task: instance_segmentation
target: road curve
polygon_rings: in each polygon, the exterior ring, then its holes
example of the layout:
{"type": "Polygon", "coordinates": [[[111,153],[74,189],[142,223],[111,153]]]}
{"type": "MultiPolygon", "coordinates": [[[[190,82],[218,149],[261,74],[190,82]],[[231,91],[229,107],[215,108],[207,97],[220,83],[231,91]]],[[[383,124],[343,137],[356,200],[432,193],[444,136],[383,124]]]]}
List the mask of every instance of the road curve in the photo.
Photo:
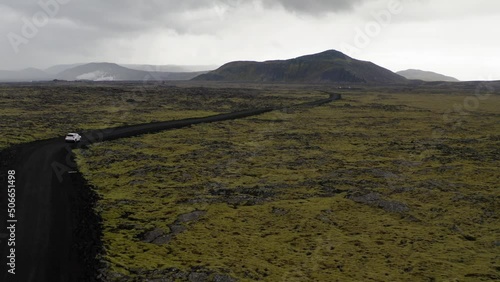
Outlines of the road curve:
{"type": "MultiPolygon", "coordinates": [[[[100,250],[100,230],[98,218],[93,214],[92,205],[96,198],[86,186],[85,181],[77,171],[73,158],[72,149],[98,142],[185,127],[196,124],[207,123],[244,118],[276,110],[276,108],[264,108],[205,117],[130,126],[84,132],[82,142],[75,146],[65,143],[61,137],[14,146],[0,152],[0,221],[0,281],[38,282],[79,281],[96,281],[97,269],[95,256],[100,250]],[[13,223],[7,223],[8,218],[7,175],[8,170],[16,170],[15,213],[15,275],[10,274],[7,256],[11,256],[11,248],[8,244],[11,233],[7,228],[13,223]]],[[[311,107],[325,104],[342,98],[337,94],[331,94],[330,98],[302,104],[297,106],[311,107]]]]}

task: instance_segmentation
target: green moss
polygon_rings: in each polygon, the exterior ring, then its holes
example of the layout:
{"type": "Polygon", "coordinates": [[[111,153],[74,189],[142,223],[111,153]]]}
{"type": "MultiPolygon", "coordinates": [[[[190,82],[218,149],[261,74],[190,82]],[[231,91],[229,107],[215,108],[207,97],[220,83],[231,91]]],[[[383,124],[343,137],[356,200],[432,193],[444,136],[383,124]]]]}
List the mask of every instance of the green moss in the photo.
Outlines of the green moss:
{"type": "Polygon", "coordinates": [[[34,84],[14,86],[6,85],[0,85],[0,103],[1,107],[0,118],[2,122],[0,129],[0,149],[13,145],[37,140],[63,136],[67,133],[145,123],[207,116],[227,112],[272,106],[293,104],[297,102],[310,101],[325,95],[314,91],[303,93],[295,91],[284,100],[281,90],[237,89],[219,89],[192,87],[183,88],[165,85],[118,83],[109,84],[59,83],[38,85],[34,84]]]}
{"type": "Polygon", "coordinates": [[[496,112],[500,103],[500,97],[493,96],[465,118],[463,127],[454,128],[443,119],[443,114],[467,96],[433,95],[346,94],[343,101],[312,109],[291,109],[240,120],[194,126],[189,128],[99,144],[77,154],[82,173],[96,186],[102,198],[97,208],[104,218],[106,258],[111,264],[111,271],[142,279],[146,277],[141,272],[175,267],[185,272],[197,267],[219,273],[227,273],[243,281],[259,280],[314,281],[377,281],[469,280],[498,278],[497,246],[498,238],[498,140],[500,125],[496,112]],[[175,236],[169,244],[158,245],[142,242],[141,235],[158,227],[167,233],[179,216],[197,210],[207,211],[199,220],[183,223],[187,230],[175,236]],[[398,212],[370,202],[355,201],[352,195],[365,195],[376,192],[384,201],[408,206],[408,211],[398,212]],[[437,127],[445,130],[445,136],[432,134],[437,127]]]}

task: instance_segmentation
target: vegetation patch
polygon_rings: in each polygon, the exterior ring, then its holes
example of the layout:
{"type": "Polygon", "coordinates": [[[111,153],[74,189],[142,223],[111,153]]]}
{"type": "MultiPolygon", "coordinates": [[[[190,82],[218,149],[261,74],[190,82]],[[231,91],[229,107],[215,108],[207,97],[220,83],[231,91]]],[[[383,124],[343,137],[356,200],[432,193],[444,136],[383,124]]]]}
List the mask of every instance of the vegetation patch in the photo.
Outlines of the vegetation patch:
{"type": "Polygon", "coordinates": [[[56,82],[58,83],[24,84],[0,84],[0,118],[3,122],[0,126],[0,149],[13,145],[44,139],[64,136],[69,132],[81,132],[85,130],[104,129],[122,126],[206,116],[229,112],[274,106],[289,105],[305,101],[312,101],[325,95],[314,91],[298,92],[285,96],[291,91],[283,90],[232,88],[207,88],[191,86],[178,87],[165,84],[117,82],[109,83],[87,83],[79,82],[69,83],[56,82]]]}
{"type": "Polygon", "coordinates": [[[106,278],[112,281],[135,281],[149,279],[162,279],[202,281],[262,280],[269,281],[360,281],[490,280],[500,279],[498,259],[499,231],[498,205],[500,118],[500,97],[493,94],[465,117],[454,119],[453,105],[464,101],[466,94],[407,94],[358,91],[343,95],[345,100],[316,108],[294,108],[239,120],[197,125],[188,128],[98,144],[77,152],[77,161],[82,172],[101,196],[96,210],[103,218],[106,278]]]}

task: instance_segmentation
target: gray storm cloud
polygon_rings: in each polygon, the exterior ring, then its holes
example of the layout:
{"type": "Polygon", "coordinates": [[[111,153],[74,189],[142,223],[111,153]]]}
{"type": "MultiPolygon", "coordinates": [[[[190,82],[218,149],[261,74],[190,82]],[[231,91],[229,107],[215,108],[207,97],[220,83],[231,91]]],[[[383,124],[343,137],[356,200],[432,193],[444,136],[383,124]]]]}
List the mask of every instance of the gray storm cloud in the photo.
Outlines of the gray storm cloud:
{"type": "MultiPolygon", "coordinates": [[[[311,0],[307,1],[293,0],[150,0],[139,1],[135,0],[37,0],[7,0],[0,4],[0,12],[7,15],[0,18],[0,32],[4,35],[15,33],[20,35],[25,29],[26,21],[33,22],[33,17],[38,13],[50,10],[50,19],[47,24],[37,30],[37,36],[27,44],[17,44],[16,49],[23,48],[27,51],[32,52],[36,49],[53,53],[61,47],[68,48],[68,45],[73,45],[72,50],[81,53],[88,50],[90,44],[115,38],[135,37],[158,30],[170,30],[178,34],[191,34],[195,35],[214,34],[223,26],[228,26],[223,17],[233,13],[250,9],[256,4],[267,10],[276,10],[283,9],[294,14],[306,14],[311,16],[322,15],[328,12],[350,11],[355,4],[368,0],[311,0]]],[[[7,36],[3,36],[0,45],[0,50],[9,51],[11,43],[6,40],[7,36]]],[[[12,36],[8,39],[12,41],[12,36]]]]}
{"type": "Polygon", "coordinates": [[[336,12],[348,10],[352,9],[355,4],[367,1],[365,0],[311,0],[307,1],[297,0],[261,0],[265,5],[270,7],[281,6],[287,10],[292,12],[315,15],[320,14],[331,12],[336,12]]]}
{"type": "Polygon", "coordinates": [[[352,43],[359,30],[364,29],[374,20],[373,14],[383,12],[391,1],[399,1],[404,6],[404,12],[391,18],[391,24],[385,27],[365,51],[367,60],[387,59],[387,67],[401,68],[430,62],[444,69],[449,68],[450,75],[475,77],[470,67],[461,69],[454,67],[453,63],[464,60],[464,54],[469,54],[471,65],[482,62],[475,72],[497,73],[499,39],[493,32],[498,23],[500,7],[500,1],[490,0],[464,1],[442,0],[217,0],[1,0],[0,5],[0,69],[16,69],[28,67],[46,67],[54,64],[98,61],[114,61],[158,64],[183,63],[188,61],[195,65],[201,60],[208,64],[217,64],[236,59],[272,59],[276,57],[295,56],[333,48],[341,49],[342,43],[352,43]],[[34,30],[26,25],[34,23],[34,16],[44,12],[43,7],[55,2],[60,3],[48,20],[34,30]],[[422,60],[418,56],[424,49],[427,55],[422,60]],[[436,59],[424,61],[433,53],[436,59]],[[449,57],[448,64],[438,63],[449,57]],[[413,63],[404,61],[414,56],[413,63]],[[450,50],[458,50],[454,56],[450,50]]]}
{"type": "MultiPolygon", "coordinates": [[[[237,0],[147,0],[140,1],[132,0],[64,0],[65,4],[63,10],[54,17],[57,18],[65,18],[83,27],[96,27],[102,30],[108,29],[118,32],[164,25],[176,30],[184,30],[183,24],[187,24],[184,17],[194,12],[208,10],[215,8],[221,8],[229,10],[253,3],[260,3],[267,9],[283,8],[290,12],[315,15],[324,13],[351,10],[355,4],[370,0],[311,0],[307,1],[297,0],[255,0],[251,1],[237,0]]],[[[16,11],[21,15],[29,17],[40,10],[40,5],[37,5],[38,1],[26,0],[8,0],[0,5],[16,11]]],[[[58,0],[41,0],[42,4],[58,0]]]]}

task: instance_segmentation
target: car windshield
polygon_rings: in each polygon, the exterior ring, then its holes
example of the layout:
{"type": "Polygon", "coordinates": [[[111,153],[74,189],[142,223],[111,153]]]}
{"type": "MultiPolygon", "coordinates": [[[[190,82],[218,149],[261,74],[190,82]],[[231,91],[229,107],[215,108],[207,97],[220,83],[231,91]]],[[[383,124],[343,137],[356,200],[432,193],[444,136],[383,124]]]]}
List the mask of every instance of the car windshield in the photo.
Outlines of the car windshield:
{"type": "Polygon", "coordinates": [[[68,134],[67,137],[74,137],[76,135],[72,134],[68,134]]]}

